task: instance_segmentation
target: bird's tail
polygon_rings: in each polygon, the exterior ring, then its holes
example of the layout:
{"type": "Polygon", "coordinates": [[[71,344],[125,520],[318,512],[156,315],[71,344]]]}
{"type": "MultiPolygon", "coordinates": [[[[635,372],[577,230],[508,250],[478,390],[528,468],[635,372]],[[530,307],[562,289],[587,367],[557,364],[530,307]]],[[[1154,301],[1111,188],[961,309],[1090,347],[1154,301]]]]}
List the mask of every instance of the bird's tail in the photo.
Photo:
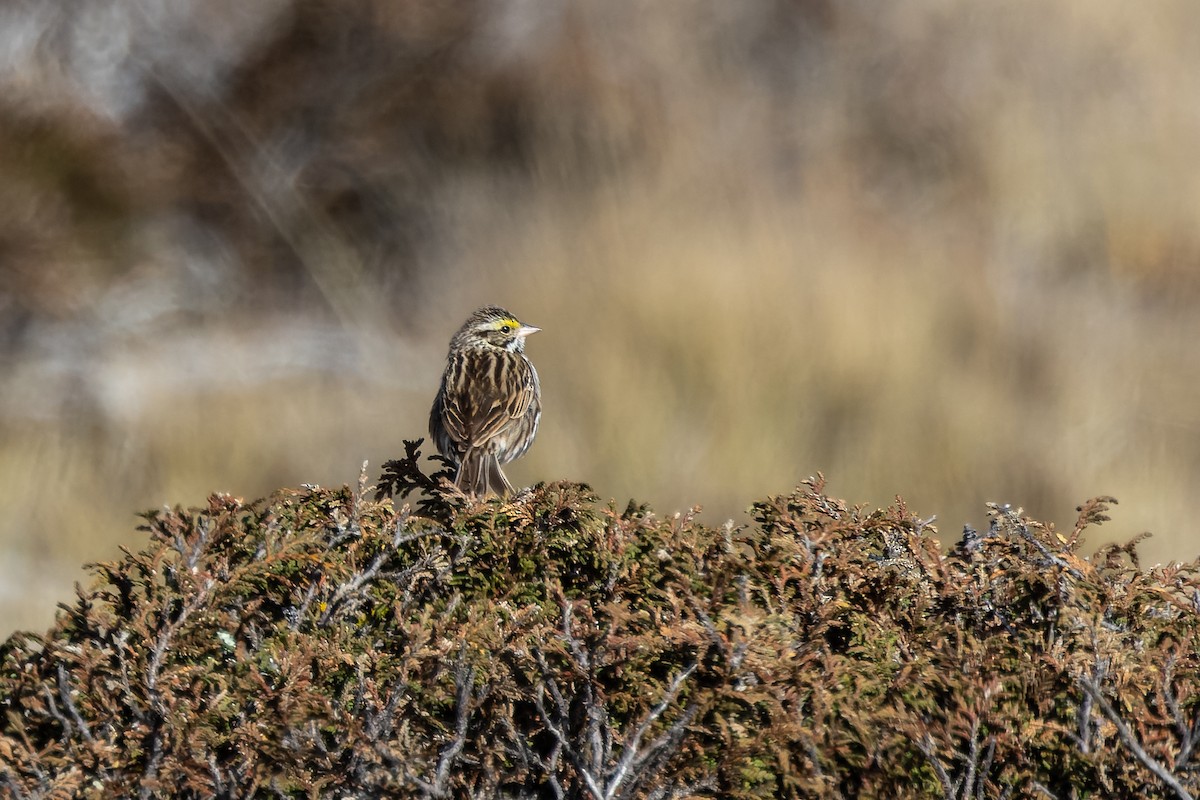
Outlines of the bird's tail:
{"type": "Polygon", "coordinates": [[[465,493],[477,498],[482,498],[491,492],[505,498],[513,493],[513,487],[504,474],[495,454],[477,449],[470,449],[463,457],[455,481],[456,486],[465,493]]]}

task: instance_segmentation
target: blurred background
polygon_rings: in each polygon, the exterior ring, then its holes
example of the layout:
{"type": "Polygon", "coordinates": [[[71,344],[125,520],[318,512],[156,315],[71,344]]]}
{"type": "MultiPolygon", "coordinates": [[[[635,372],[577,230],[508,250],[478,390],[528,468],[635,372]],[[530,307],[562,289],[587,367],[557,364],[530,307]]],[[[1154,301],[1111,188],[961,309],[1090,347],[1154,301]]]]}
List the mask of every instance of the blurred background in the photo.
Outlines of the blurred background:
{"type": "Polygon", "coordinates": [[[1190,508],[1200,469],[1200,9],[1190,0],[1072,4],[840,0],[573,0],[372,0],[351,4],[327,0],[10,0],[0,8],[0,519],[0,633],[47,626],[87,561],[111,559],[144,541],[134,512],[167,504],[200,505],[211,490],[253,498],[285,485],[354,483],[365,459],[371,476],[424,431],[450,336],[475,306],[498,302],[542,329],[527,348],[542,376],[545,412],[537,445],[508,471],[515,483],[579,479],[622,506],[632,496],[665,514],[700,504],[709,523],[746,519],[748,504],[823,470],[832,494],[875,507],[901,495],[952,540],[965,524],[986,525],[984,502],[1009,502],[1069,530],[1080,501],[1107,492],[1122,502],[1088,547],[1150,531],[1143,564],[1200,554],[1190,508]]]}

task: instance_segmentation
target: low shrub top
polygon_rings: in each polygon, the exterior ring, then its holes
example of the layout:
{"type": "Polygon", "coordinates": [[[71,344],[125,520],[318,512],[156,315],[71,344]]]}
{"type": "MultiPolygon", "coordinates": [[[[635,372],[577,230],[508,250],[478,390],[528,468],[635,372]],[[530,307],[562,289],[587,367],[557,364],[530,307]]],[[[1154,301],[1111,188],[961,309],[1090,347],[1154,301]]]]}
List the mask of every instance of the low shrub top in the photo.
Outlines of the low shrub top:
{"type": "Polygon", "coordinates": [[[643,506],[607,507],[579,483],[541,484],[511,500],[472,503],[419,471],[414,444],[405,460],[389,463],[376,500],[365,488],[286,490],[253,504],[217,494],[205,508],[147,513],[147,548],[92,567],[96,577],[44,637],[20,632],[0,647],[0,785],[15,797],[266,797],[747,798],[1188,797],[1200,794],[1200,661],[1197,644],[1200,579],[1196,564],[1140,570],[1133,545],[1106,548],[1088,560],[1076,552],[1083,528],[1104,520],[1109,497],[1083,505],[1077,527],[1066,536],[1007,507],[991,507],[991,527],[943,553],[930,527],[902,504],[869,512],[826,496],[820,480],[754,505],[752,525],[708,527],[692,513],[659,517],[643,506]],[[415,507],[392,502],[416,490],[415,507]]]}

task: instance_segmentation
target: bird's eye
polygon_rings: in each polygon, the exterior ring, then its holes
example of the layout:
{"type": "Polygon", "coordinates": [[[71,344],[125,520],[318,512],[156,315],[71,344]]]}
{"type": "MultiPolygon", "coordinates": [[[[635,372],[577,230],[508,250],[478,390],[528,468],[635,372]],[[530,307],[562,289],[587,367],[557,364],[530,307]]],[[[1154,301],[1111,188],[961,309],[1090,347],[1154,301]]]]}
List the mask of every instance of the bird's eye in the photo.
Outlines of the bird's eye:
{"type": "Polygon", "coordinates": [[[503,333],[507,333],[511,332],[512,328],[510,325],[504,324],[506,325],[501,326],[500,331],[503,333]]]}

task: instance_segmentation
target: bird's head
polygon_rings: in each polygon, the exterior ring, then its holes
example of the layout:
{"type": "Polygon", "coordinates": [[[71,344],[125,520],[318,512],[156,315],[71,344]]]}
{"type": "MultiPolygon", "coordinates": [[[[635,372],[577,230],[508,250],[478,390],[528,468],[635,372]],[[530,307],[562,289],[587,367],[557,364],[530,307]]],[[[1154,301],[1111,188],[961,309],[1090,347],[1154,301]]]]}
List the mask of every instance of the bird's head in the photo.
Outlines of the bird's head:
{"type": "Polygon", "coordinates": [[[523,324],[511,312],[496,306],[487,306],[473,313],[455,336],[452,345],[452,349],[458,347],[487,347],[508,350],[514,352],[524,352],[525,337],[541,329],[523,324]]]}

